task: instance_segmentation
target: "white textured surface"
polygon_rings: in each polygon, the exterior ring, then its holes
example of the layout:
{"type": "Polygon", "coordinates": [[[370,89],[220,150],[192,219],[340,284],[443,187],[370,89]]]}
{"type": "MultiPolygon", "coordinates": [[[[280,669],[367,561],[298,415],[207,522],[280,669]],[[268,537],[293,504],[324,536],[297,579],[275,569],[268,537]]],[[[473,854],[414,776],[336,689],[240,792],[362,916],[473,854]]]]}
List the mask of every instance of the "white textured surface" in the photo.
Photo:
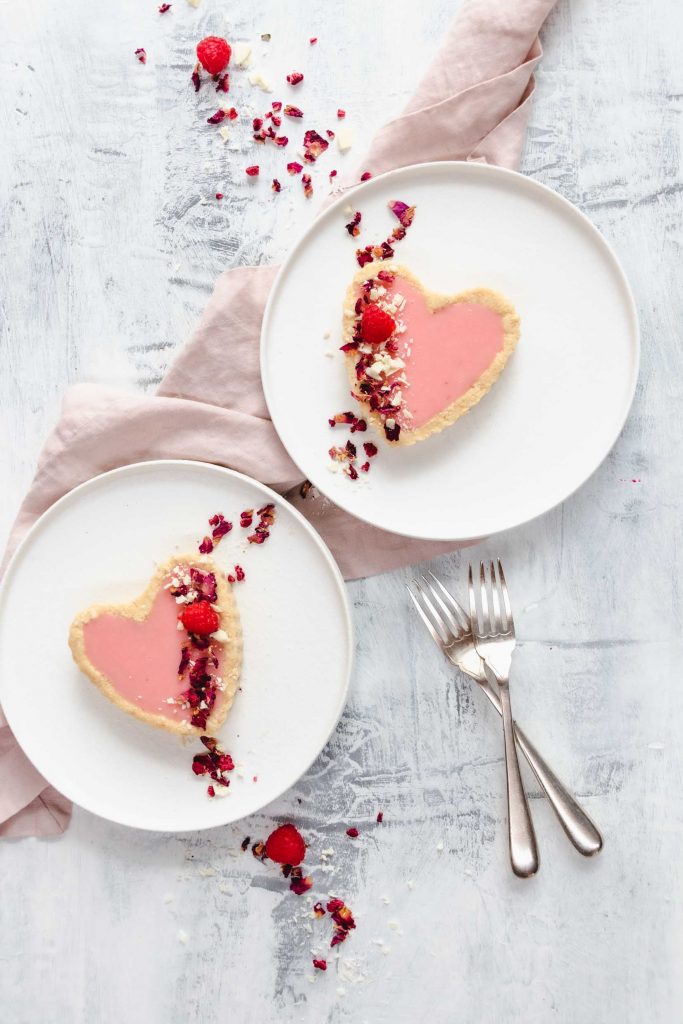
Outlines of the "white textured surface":
{"type": "MultiPolygon", "coordinates": [[[[299,786],[264,815],[237,828],[179,838],[132,833],[79,812],[61,841],[4,844],[0,987],[3,1023],[242,1021],[388,1024],[395,1021],[637,1024],[678,1019],[681,1002],[681,767],[677,749],[683,739],[681,601],[676,567],[681,546],[681,302],[680,39],[683,17],[676,0],[561,1],[545,32],[546,49],[523,168],[579,204],[612,241],[630,277],[642,317],[643,366],[635,407],[616,450],[588,484],[559,510],[498,542],[511,581],[521,639],[515,690],[516,712],[604,829],[607,849],[595,862],[584,862],[569,848],[544,801],[533,800],[544,864],[535,881],[517,882],[506,868],[503,772],[498,724],[480,696],[452,674],[407,612],[402,587],[408,571],[352,585],[359,654],[349,707],[329,748],[299,786]],[[296,819],[312,842],[311,865],[332,845],[334,873],[314,868],[316,886],[347,897],[359,920],[337,966],[309,981],[312,938],[291,916],[302,906],[275,875],[238,850],[243,835],[263,836],[274,819],[296,819]],[[362,829],[355,843],[343,834],[350,822],[362,829]]],[[[150,388],[196,320],[216,274],[228,264],[277,258],[315,208],[294,191],[294,205],[244,181],[242,167],[252,156],[227,151],[196,114],[197,101],[186,85],[194,40],[223,30],[227,11],[233,39],[271,31],[271,77],[296,68],[309,73],[298,99],[328,123],[340,103],[357,126],[354,162],[372,128],[405,100],[453,14],[448,0],[423,0],[408,30],[391,3],[203,3],[197,11],[178,0],[162,19],[151,0],[88,5],[75,1],[28,0],[0,5],[1,230],[0,291],[3,528],[8,528],[68,381],[95,379],[150,388]],[[376,53],[403,53],[411,42],[405,71],[378,65],[376,53]],[[385,111],[367,109],[369,90],[386,90],[385,111]],[[136,65],[131,52],[142,44],[150,54],[147,67],[136,65]],[[221,186],[229,200],[202,205],[221,186]]],[[[445,577],[462,581],[464,560],[456,554],[433,564],[445,577]]]]}

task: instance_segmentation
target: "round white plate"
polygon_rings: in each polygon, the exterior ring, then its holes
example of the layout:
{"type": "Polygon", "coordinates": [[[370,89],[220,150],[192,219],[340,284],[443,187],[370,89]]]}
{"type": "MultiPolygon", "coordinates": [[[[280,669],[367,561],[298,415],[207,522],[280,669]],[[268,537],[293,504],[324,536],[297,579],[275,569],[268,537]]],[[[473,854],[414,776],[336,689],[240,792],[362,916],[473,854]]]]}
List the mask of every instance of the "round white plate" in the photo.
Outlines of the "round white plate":
{"type": "MultiPolygon", "coordinates": [[[[304,235],[282,267],[271,292],[262,330],[261,366],[268,407],[281,439],[303,473],[340,507],[375,526],[416,538],[460,540],[491,534],[524,523],[562,502],[597,468],[615,442],[630,408],[638,372],[639,344],[637,316],[628,284],[612,250],[588,219],[560,195],[524,176],[492,166],[452,162],[410,166],[369,181],[335,202],[304,235]],[[482,285],[508,295],[521,316],[521,338],[514,356],[489,394],[468,414],[437,436],[408,448],[389,448],[383,443],[368,475],[355,482],[329,471],[328,449],[350,436],[344,428],[329,429],[327,417],[354,406],[340,352],[342,300],[357,266],[355,247],[384,240],[397,223],[386,206],[393,198],[417,205],[415,219],[404,240],[396,245],[395,260],[408,266],[430,290],[451,293],[482,285]],[[350,206],[363,212],[361,236],[353,240],[344,229],[350,206]]],[[[371,429],[352,438],[376,440],[371,429]]]]}
{"type": "Polygon", "coordinates": [[[352,659],[352,633],[343,580],[329,552],[311,526],[273,491],[238,473],[201,463],[162,461],[138,464],[105,474],[79,487],[57,502],[34,526],[12,560],[0,592],[0,702],[17,739],[37,768],[60,791],[87,810],[124,825],[163,831],[202,829],[235,821],[264,807],[296,782],[320,752],[339,719],[347,695],[352,659]],[[210,799],[206,794],[207,780],[192,775],[192,754],[205,750],[201,744],[143,724],[111,704],[75,666],[66,640],[75,613],[94,602],[128,602],[143,590],[157,563],[175,553],[194,552],[210,516],[220,511],[236,525],[215,550],[215,561],[227,571],[237,562],[245,568],[246,580],[234,587],[244,633],[244,660],[240,691],[220,735],[221,744],[245,773],[232,772],[228,797],[210,799]],[[249,545],[239,523],[240,510],[275,501],[278,516],[265,545],[249,545]]]}

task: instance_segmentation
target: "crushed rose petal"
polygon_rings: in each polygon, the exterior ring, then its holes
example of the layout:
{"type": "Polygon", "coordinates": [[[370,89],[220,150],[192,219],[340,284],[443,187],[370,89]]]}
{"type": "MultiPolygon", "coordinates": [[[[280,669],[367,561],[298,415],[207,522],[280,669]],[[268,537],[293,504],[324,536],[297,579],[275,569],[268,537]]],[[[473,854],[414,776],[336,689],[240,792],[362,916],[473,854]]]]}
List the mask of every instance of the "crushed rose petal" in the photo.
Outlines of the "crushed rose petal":
{"type": "Polygon", "coordinates": [[[346,940],[350,931],[356,927],[352,913],[349,907],[341,899],[333,898],[327,904],[327,911],[331,916],[334,923],[334,930],[331,942],[332,948],[346,940]]]}
{"type": "Polygon", "coordinates": [[[299,108],[290,104],[285,104],[283,111],[284,115],[293,118],[301,118],[304,116],[303,111],[299,108]]]}
{"type": "Polygon", "coordinates": [[[277,193],[281,192],[282,186],[278,179],[274,178],[272,182],[271,188],[273,192],[277,193]]]}
{"type": "Polygon", "coordinates": [[[254,509],[248,509],[240,512],[240,526],[243,528],[248,528],[252,525],[254,513],[254,509]]]}
{"type": "Polygon", "coordinates": [[[336,177],[338,173],[336,169],[334,169],[329,172],[328,178],[329,176],[330,183],[336,177]]]}
{"type": "Polygon", "coordinates": [[[363,182],[369,180],[372,176],[371,172],[367,171],[366,171],[362,173],[360,177],[360,181],[363,182]]]}
{"type": "Polygon", "coordinates": [[[135,55],[140,63],[146,64],[147,58],[146,50],[141,47],[135,50],[135,55]]]}
{"type": "Polygon", "coordinates": [[[318,42],[318,38],[316,37],[312,37],[309,39],[309,43],[310,45],[314,45],[318,42]]]}
{"type": "MultiPolygon", "coordinates": [[[[233,771],[235,766],[232,757],[221,750],[216,739],[205,735],[200,737],[201,741],[208,750],[208,754],[197,754],[193,756],[192,767],[194,774],[200,776],[208,774],[215,784],[225,787],[230,786],[230,780],[226,778],[226,773],[233,771]]],[[[215,796],[215,788],[210,784],[207,791],[209,796],[215,796]]]]}
{"type": "Polygon", "coordinates": [[[260,171],[259,165],[249,165],[245,170],[246,175],[251,177],[255,177],[259,175],[260,171]]]}
{"type": "Polygon", "coordinates": [[[299,867],[293,867],[291,873],[290,890],[297,895],[302,895],[312,888],[313,881],[311,876],[303,876],[303,870],[299,867]]]}
{"type": "Polygon", "coordinates": [[[218,191],[215,195],[216,200],[221,200],[224,198],[223,193],[219,192],[218,191]]]}
{"type": "Polygon", "coordinates": [[[195,90],[195,92],[199,92],[201,85],[201,80],[199,71],[200,67],[199,62],[195,66],[191,76],[191,80],[195,90]]]}
{"type": "Polygon", "coordinates": [[[360,211],[355,211],[355,212],[351,221],[345,225],[346,231],[353,237],[357,237],[360,233],[360,224],[362,219],[362,215],[360,211]]]}
{"type": "Polygon", "coordinates": [[[241,844],[241,848],[245,853],[249,846],[250,842],[250,836],[246,836],[243,840],[241,844]]]}
{"type": "Polygon", "coordinates": [[[327,150],[329,146],[329,142],[321,136],[314,129],[310,129],[305,132],[303,143],[305,162],[311,163],[315,162],[320,155],[327,150]]]}
{"type": "Polygon", "coordinates": [[[330,129],[326,129],[326,134],[330,139],[334,139],[335,137],[335,133],[334,131],[330,129]]]}
{"type": "Polygon", "coordinates": [[[346,830],[347,837],[348,836],[351,838],[357,838],[359,835],[359,830],[355,827],[351,827],[346,830]]]}
{"type": "Polygon", "coordinates": [[[255,858],[263,862],[267,859],[266,846],[265,842],[261,841],[258,841],[252,845],[252,853],[255,858]]]}
{"type": "Polygon", "coordinates": [[[343,109],[339,108],[337,111],[337,118],[340,119],[344,119],[346,115],[346,111],[343,109]]]}
{"type": "Polygon", "coordinates": [[[383,818],[384,816],[382,811],[379,811],[376,818],[377,823],[381,823],[383,822],[383,818]]]}
{"type": "Polygon", "coordinates": [[[412,223],[415,212],[415,207],[407,204],[401,201],[393,200],[388,203],[389,208],[399,221],[404,228],[408,228],[412,223]]]}
{"type": "Polygon", "coordinates": [[[287,82],[291,85],[294,86],[298,84],[304,80],[304,74],[295,71],[287,75],[286,78],[287,82]]]}
{"type": "Polygon", "coordinates": [[[326,913],[325,909],[322,904],[322,903],[318,901],[314,904],[313,909],[313,913],[316,918],[322,918],[326,913]]]}
{"type": "Polygon", "coordinates": [[[276,514],[274,504],[270,503],[260,508],[257,513],[259,516],[259,521],[253,534],[248,535],[247,540],[250,543],[262,544],[267,540],[270,535],[270,528],[274,522],[276,514]]]}
{"type": "Polygon", "coordinates": [[[368,458],[371,458],[377,455],[378,451],[377,446],[372,442],[364,442],[363,446],[365,453],[368,458]]]}
{"type": "Polygon", "coordinates": [[[228,94],[229,88],[229,73],[225,73],[219,77],[216,86],[216,92],[221,91],[228,94]]]}
{"type": "Polygon", "coordinates": [[[305,480],[301,485],[299,492],[299,496],[305,500],[313,485],[310,480],[305,480]]]}
{"type": "Polygon", "coordinates": [[[303,165],[294,161],[287,163],[287,170],[289,174],[293,176],[300,173],[303,169],[303,165]]]}
{"type": "Polygon", "coordinates": [[[207,119],[207,123],[214,125],[219,124],[226,118],[226,113],[223,109],[219,109],[207,119]]]}
{"type": "Polygon", "coordinates": [[[311,175],[305,173],[302,176],[302,183],[305,197],[310,198],[313,194],[313,189],[311,175]]]}
{"type": "Polygon", "coordinates": [[[315,968],[322,971],[327,971],[327,961],[324,959],[319,959],[313,958],[312,962],[314,967],[315,968]]]}
{"type": "Polygon", "coordinates": [[[214,544],[210,537],[205,536],[199,545],[198,551],[202,554],[208,554],[212,552],[214,548],[214,544]]]}
{"type": "Polygon", "coordinates": [[[159,13],[162,14],[166,13],[171,8],[172,4],[170,3],[162,3],[158,9],[159,13]]]}

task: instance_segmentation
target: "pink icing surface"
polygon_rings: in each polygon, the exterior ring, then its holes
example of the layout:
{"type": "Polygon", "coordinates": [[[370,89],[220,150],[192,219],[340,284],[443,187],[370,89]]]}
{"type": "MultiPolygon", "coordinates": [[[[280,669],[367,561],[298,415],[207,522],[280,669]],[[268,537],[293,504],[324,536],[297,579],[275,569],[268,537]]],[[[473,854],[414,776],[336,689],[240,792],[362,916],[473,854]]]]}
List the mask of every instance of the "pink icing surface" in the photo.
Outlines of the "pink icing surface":
{"type": "Polygon", "coordinates": [[[407,364],[404,374],[409,384],[402,392],[404,406],[412,417],[403,421],[409,429],[420,427],[465,393],[483,373],[503,346],[503,328],[501,316],[485,306],[473,303],[457,303],[432,314],[428,308],[419,289],[398,277],[388,290],[390,294],[398,293],[406,299],[406,305],[397,317],[406,325],[406,332],[400,336],[398,356],[407,364]]]}
{"type": "MultiPolygon", "coordinates": [[[[121,696],[146,712],[163,715],[174,720],[189,721],[191,710],[166,703],[167,698],[178,696],[185,687],[179,679],[178,670],[183,643],[187,640],[187,633],[177,630],[179,607],[169,592],[160,588],[147,618],[142,622],[112,613],[102,614],[84,625],[84,638],[86,653],[91,663],[106,676],[121,696]]],[[[220,644],[213,644],[214,652],[220,658],[220,644]]]]}

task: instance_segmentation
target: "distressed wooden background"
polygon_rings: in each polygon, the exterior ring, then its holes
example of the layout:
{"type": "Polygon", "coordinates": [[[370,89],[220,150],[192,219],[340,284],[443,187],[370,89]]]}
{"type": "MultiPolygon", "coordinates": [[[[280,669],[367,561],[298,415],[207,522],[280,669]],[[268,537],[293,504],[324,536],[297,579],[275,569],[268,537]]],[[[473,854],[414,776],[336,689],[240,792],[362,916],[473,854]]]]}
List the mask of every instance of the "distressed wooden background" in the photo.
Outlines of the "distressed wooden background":
{"type": "MultiPolygon", "coordinates": [[[[1,846],[0,997],[2,1024],[202,1021],[392,1024],[397,1021],[643,1024],[683,1019],[681,876],[683,698],[680,588],[683,416],[681,352],[681,137],[683,8],[674,0],[560,0],[544,31],[545,51],[522,169],[580,205],[614,245],[630,277],[642,319],[643,365],[635,406],[616,449],[587,485],[560,509],[496,542],[513,582],[521,642],[517,662],[516,711],[606,832],[606,850],[588,863],[570,849],[543,800],[533,800],[544,865],[535,881],[515,881],[506,865],[504,777],[498,724],[478,693],[451,672],[407,612],[403,589],[409,570],[350,585],[357,633],[357,665],[348,709],[325,753],[295,789],[265,813],[237,828],[177,837],[124,830],[78,811],[64,839],[1,846]],[[310,839],[317,891],[336,890],[349,899],[359,925],[325,975],[314,975],[304,905],[238,846],[244,835],[264,836],[274,820],[292,816],[310,839]],[[349,823],[362,830],[355,843],[344,835],[349,823]]],[[[226,266],[277,259],[319,207],[325,188],[309,203],[281,172],[287,193],[272,197],[267,178],[254,186],[242,174],[254,151],[236,139],[225,144],[205,123],[213,97],[187,87],[194,45],[207,32],[255,42],[256,64],[274,81],[295,68],[307,74],[299,103],[332,127],[337,106],[345,106],[357,140],[346,160],[357,163],[375,126],[400,108],[438,45],[456,7],[450,0],[311,2],[175,0],[170,13],[159,17],[155,0],[87,4],[82,0],[0,2],[0,385],[2,530],[8,529],[67,384],[82,379],[150,390],[197,320],[216,276],[226,266]],[[150,55],[144,68],[132,56],[139,45],[150,55]]],[[[441,557],[433,566],[462,587],[463,559],[441,557]]],[[[258,153],[266,175],[284,156],[258,153]]],[[[262,93],[252,93],[254,113],[266,107],[262,93]]]]}

